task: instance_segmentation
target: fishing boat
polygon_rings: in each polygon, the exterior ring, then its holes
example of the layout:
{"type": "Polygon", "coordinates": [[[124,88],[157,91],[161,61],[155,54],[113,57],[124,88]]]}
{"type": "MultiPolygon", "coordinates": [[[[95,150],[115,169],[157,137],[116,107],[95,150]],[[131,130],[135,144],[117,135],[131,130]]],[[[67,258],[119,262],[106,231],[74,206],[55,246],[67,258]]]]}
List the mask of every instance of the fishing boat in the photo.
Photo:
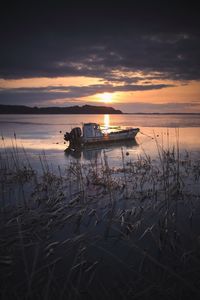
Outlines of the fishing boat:
{"type": "Polygon", "coordinates": [[[102,130],[99,124],[95,123],[84,123],[82,127],[82,130],[80,127],[76,127],[72,129],[70,133],[68,132],[65,133],[64,138],[65,141],[69,141],[69,146],[72,148],[80,147],[90,145],[109,143],[113,143],[115,142],[133,140],[139,131],[139,128],[128,128],[109,132],[108,130],[102,130]]]}

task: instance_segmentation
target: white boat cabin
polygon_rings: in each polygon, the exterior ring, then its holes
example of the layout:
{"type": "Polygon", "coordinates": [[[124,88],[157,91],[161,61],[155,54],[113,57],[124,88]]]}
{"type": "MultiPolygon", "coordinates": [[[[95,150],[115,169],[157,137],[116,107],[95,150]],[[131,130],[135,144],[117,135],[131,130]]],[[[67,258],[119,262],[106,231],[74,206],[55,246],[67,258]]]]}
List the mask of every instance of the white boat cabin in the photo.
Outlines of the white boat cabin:
{"type": "Polygon", "coordinates": [[[83,126],[83,137],[87,139],[88,138],[102,137],[103,135],[103,134],[100,128],[100,125],[96,123],[85,123],[83,126]]]}

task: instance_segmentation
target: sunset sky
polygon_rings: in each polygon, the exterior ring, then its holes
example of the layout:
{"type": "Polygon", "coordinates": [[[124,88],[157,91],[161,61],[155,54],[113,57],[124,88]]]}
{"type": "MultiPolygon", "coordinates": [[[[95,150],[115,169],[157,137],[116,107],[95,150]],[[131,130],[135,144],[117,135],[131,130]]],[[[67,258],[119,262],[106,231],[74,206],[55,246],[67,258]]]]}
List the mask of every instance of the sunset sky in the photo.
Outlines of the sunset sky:
{"type": "Polygon", "coordinates": [[[76,1],[52,1],[28,2],[24,3],[19,1],[0,10],[0,104],[12,104],[32,106],[65,106],[91,104],[96,105],[108,105],[126,112],[200,112],[200,25],[199,10],[191,1],[186,4],[175,1],[127,1],[76,1]]]}

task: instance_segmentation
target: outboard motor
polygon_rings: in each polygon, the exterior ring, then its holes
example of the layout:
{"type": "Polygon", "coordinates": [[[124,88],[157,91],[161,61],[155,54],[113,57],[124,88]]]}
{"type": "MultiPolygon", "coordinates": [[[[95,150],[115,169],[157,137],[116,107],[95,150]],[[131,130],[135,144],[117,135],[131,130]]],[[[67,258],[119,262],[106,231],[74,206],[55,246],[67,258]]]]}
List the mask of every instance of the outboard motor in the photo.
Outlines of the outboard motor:
{"type": "Polygon", "coordinates": [[[64,139],[65,141],[69,141],[70,139],[70,133],[66,132],[64,135],[64,139]]]}
{"type": "Polygon", "coordinates": [[[81,146],[81,136],[82,132],[80,127],[76,127],[72,129],[70,133],[66,132],[64,136],[64,140],[71,142],[69,144],[70,149],[71,148],[77,148],[81,146]]]}
{"type": "Polygon", "coordinates": [[[79,127],[75,127],[77,128],[73,128],[70,133],[70,140],[72,140],[76,141],[80,139],[81,135],[81,128],[79,127]]]}

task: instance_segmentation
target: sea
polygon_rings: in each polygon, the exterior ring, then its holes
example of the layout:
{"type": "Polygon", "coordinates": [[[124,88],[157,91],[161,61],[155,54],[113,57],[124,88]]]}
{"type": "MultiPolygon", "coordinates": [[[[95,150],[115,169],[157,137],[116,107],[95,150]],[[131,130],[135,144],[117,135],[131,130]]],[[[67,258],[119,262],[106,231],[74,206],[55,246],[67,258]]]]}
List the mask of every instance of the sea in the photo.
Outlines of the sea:
{"type": "Polygon", "coordinates": [[[0,126],[1,142],[0,151],[1,155],[6,152],[8,156],[9,151],[17,146],[18,155],[24,157],[24,151],[28,154],[29,158],[35,167],[39,168],[38,158],[42,155],[46,158],[53,168],[59,166],[66,166],[73,161],[79,161],[83,163],[87,163],[94,159],[97,159],[106,154],[110,165],[118,166],[121,162],[122,152],[125,153],[128,159],[137,159],[139,156],[148,155],[152,158],[158,157],[160,148],[168,150],[178,146],[180,153],[189,153],[199,159],[200,155],[200,115],[196,114],[173,114],[169,115],[161,114],[147,114],[143,115],[135,114],[109,115],[103,115],[0,115],[0,126]],[[73,127],[82,127],[82,123],[95,122],[101,125],[104,131],[110,131],[132,127],[140,128],[140,132],[136,136],[135,142],[126,143],[122,143],[106,146],[99,146],[83,150],[78,152],[66,152],[65,150],[68,146],[68,142],[65,142],[63,138],[65,132],[70,132],[73,127]]]}
{"type": "Polygon", "coordinates": [[[199,299],[199,295],[200,203],[199,189],[200,173],[200,115],[153,115],[123,114],[121,115],[0,115],[0,172],[1,240],[2,249],[1,259],[5,299],[23,298],[32,290],[33,298],[48,298],[47,290],[52,295],[51,299],[161,299],[199,299]],[[62,137],[73,128],[89,122],[95,122],[101,125],[103,131],[110,131],[128,127],[140,128],[135,141],[86,149],[79,151],[65,151],[69,145],[62,137]],[[164,165],[159,156],[166,152],[168,159],[164,165]],[[32,169],[24,167],[27,163],[31,165],[32,169]],[[99,169],[95,163],[99,160],[99,169]],[[107,168],[106,162],[112,168],[107,168]],[[45,293],[45,297],[38,297],[45,293]],[[12,173],[12,161],[14,170],[12,173]]]}

